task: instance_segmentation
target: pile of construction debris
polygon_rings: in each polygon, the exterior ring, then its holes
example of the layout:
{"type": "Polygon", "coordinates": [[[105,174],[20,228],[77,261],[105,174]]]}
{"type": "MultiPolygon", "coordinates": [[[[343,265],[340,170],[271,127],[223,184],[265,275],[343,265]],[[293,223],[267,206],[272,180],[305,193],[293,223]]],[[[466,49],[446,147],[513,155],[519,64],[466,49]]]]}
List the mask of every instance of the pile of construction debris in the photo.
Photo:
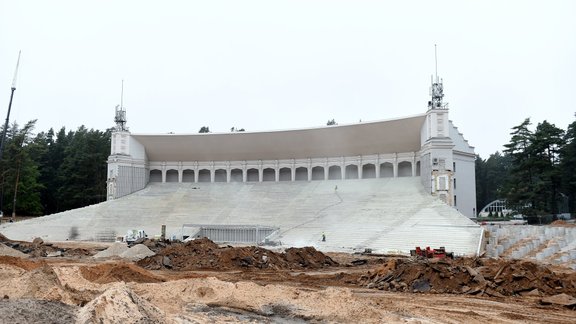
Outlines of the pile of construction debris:
{"type": "Polygon", "coordinates": [[[175,243],[157,251],[155,256],[148,257],[137,262],[140,266],[150,270],[168,269],[179,270],[191,270],[208,269],[215,270],[238,269],[295,269],[310,268],[314,269],[338,265],[334,260],[311,247],[287,249],[284,253],[278,253],[255,246],[239,247],[226,246],[222,248],[207,238],[203,238],[183,243],[175,243]]]}
{"type": "Polygon", "coordinates": [[[390,291],[411,292],[446,293],[457,294],[484,295],[496,297],[513,296],[532,296],[541,297],[561,294],[576,295],[576,274],[572,271],[554,271],[547,267],[526,260],[507,260],[499,259],[465,258],[453,260],[447,259],[432,259],[412,258],[410,259],[391,259],[374,272],[370,272],[359,278],[358,283],[364,287],[390,291]]]}
{"type": "Polygon", "coordinates": [[[0,255],[9,255],[23,257],[84,257],[92,255],[94,253],[86,249],[78,248],[62,248],[56,247],[51,243],[46,243],[40,238],[36,238],[31,242],[10,240],[4,235],[0,234],[0,255]],[[15,254],[15,252],[8,249],[19,251],[21,254],[15,254]]]}

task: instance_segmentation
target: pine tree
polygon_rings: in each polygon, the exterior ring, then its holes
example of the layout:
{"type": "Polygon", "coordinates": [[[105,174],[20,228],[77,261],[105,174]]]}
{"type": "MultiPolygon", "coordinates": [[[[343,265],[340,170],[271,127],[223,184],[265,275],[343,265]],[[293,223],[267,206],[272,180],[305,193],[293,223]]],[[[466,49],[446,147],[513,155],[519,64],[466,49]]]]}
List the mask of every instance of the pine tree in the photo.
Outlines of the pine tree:
{"type": "Polygon", "coordinates": [[[532,140],[531,149],[533,156],[533,167],[535,171],[535,204],[534,209],[540,211],[544,214],[558,214],[558,200],[560,192],[561,179],[560,158],[560,149],[564,142],[564,131],[551,124],[546,121],[542,121],[537,127],[532,140]]]}
{"type": "Polygon", "coordinates": [[[505,153],[510,156],[512,164],[505,191],[509,205],[513,206],[518,211],[526,215],[534,215],[534,206],[536,205],[534,192],[535,172],[533,162],[533,155],[530,148],[534,134],[527,128],[531,123],[528,117],[520,125],[513,127],[513,132],[510,133],[512,136],[509,144],[504,145],[506,148],[505,153]]]}
{"type": "Polygon", "coordinates": [[[562,189],[568,200],[568,208],[571,213],[576,213],[576,139],[576,121],[573,121],[568,127],[564,137],[564,144],[560,151],[560,170],[562,182],[562,189]]]}

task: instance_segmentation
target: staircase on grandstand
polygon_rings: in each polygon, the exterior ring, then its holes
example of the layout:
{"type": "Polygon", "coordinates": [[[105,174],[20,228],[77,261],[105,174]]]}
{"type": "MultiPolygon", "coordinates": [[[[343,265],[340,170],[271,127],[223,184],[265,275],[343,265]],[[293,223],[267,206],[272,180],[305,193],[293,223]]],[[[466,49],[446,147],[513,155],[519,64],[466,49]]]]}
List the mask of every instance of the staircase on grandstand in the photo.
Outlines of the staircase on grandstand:
{"type": "MultiPolygon", "coordinates": [[[[166,225],[168,236],[183,237],[186,224],[199,224],[195,231],[186,236],[214,232],[211,226],[220,230],[221,242],[227,237],[222,231],[237,231],[249,228],[267,228],[266,236],[259,235],[260,242],[274,242],[284,247],[295,246],[313,246],[322,251],[363,251],[370,248],[374,253],[407,253],[416,246],[445,247],[449,251],[462,255],[476,254],[479,249],[482,231],[480,227],[457,211],[424,191],[418,177],[300,182],[210,183],[153,183],[140,191],[116,200],[22,222],[1,225],[0,232],[12,239],[30,240],[36,237],[54,241],[71,239],[94,240],[104,237],[122,236],[127,230],[142,229],[152,235],[160,233],[161,225],[166,225]],[[326,241],[322,241],[322,234],[326,235],[326,241]]],[[[254,236],[245,232],[239,237],[254,236]]]]}

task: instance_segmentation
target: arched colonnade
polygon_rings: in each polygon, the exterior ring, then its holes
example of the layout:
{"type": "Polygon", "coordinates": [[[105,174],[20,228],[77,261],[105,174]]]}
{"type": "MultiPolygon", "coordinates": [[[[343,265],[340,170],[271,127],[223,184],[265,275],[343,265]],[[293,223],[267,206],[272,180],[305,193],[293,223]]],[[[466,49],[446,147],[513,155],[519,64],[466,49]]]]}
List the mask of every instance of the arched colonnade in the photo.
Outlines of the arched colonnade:
{"type": "Polygon", "coordinates": [[[188,183],[211,182],[235,182],[302,181],[384,178],[420,176],[420,162],[415,153],[403,153],[383,158],[379,155],[368,157],[363,156],[338,158],[278,160],[272,161],[234,161],[184,162],[171,163],[167,162],[150,162],[150,182],[188,183]]]}

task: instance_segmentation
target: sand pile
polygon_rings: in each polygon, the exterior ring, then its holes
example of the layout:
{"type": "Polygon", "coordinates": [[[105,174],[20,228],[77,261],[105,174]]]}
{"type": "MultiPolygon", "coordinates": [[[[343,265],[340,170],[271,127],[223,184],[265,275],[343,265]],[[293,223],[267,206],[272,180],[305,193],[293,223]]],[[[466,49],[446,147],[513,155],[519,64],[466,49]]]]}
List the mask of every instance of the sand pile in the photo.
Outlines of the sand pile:
{"type": "Polygon", "coordinates": [[[515,260],[480,259],[458,259],[454,260],[444,259],[394,259],[386,263],[375,272],[361,277],[358,281],[360,285],[370,288],[393,291],[444,293],[481,295],[485,295],[497,297],[519,295],[548,296],[563,293],[576,295],[576,273],[557,273],[544,266],[529,261],[515,260]]]}
{"type": "Polygon", "coordinates": [[[151,251],[148,247],[142,244],[136,244],[120,254],[119,256],[123,258],[128,259],[132,261],[137,261],[147,257],[155,255],[155,253],[151,251]]]}
{"type": "Polygon", "coordinates": [[[289,249],[284,253],[278,253],[258,247],[251,246],[247,247],[220,247],[209,239],[204,238],[183,243],[173,244],[157,252],[157,255],[140,260],[137,264],[147,269],[153,270],[164,269],[184,270],[213,269],[221,270],[242,268],[247,269],[255,268],[260,269],[286,269],[319,268],[336,265],[338,264],[327,256],[311,247],[289,249]]]}
{"type": "Polygon", "coordinates": [[[108,289],[102,294],[87,304],[78,312],[77,319],[77,323],[99,323],[103,324],[122,323],[164,323],[166,322],[164,313],[159,309],[147,301],[136,294],[130,289],[123,284],[118,284],[113,287],[108,289]]]}
{"type": "Polygon", "coordinates": [[[3,282],[3,285],[0,285],[0,296],[6,296],[12,299],[20,299],[25,298],[38,299],[67,302],[71,300],[69,296],[52,267],[46,265],[24,273],[19,277],[10,279],[3,282]]]}
{"type": "Polygon", "coordinates": [[[109,257],[118,256],[129,249],[126,243],[118,242],[114,242],[111,246],[104,250],[99,252],[92,257],[97,258],[104,258],[109,257]]]}
{"type": "Polygon", "coordinates": [[[148,247],[142,244],[137,244],[129,248],[125,243],[120,242],[116,242],[108,248],[98,253],[93,256],[94,258],[119,257],[128,259],[132,261],[140,260],[149,256],[153,256],[155,254],[148,247]]]}

